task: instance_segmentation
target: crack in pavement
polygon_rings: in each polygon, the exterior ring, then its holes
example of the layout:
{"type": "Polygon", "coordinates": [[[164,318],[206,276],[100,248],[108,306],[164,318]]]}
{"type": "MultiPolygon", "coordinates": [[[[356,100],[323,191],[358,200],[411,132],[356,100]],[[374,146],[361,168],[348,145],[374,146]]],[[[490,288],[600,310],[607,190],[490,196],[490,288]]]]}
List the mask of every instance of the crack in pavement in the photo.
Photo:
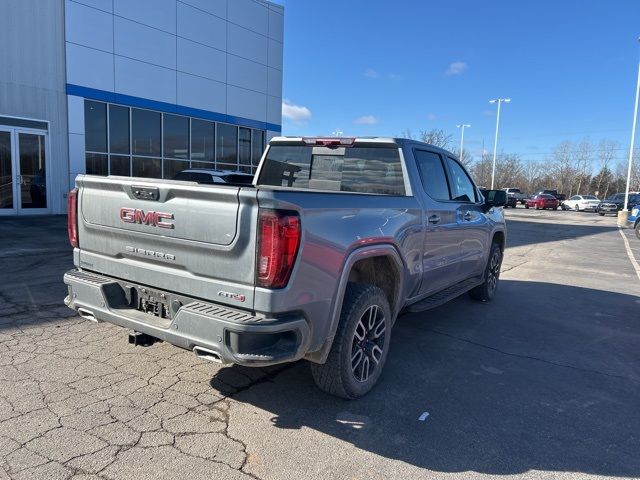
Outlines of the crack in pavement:
{"type": "Polygon", "coordinates": [[[586,373],[591,373],[601,375],[612,378],[621,379],[633,382],[640,382],[640,378],[610,373],[605,372],[593,369],[585,368],[553,361],[538,357],[510,352],[466,338],[461,337],[439,330],[431,328],[426,328],[425,330],[462,342],[493,351],[504,355],[527,360],[532,360],[558,367],[570,369],[586,373]]]}
{"type": "Polygon", "coordinates": [[[0,440],[0,469],[10,478],[70,478],[75,475],[89,475],[93,478],[121,479],[139,476],[138,466],[143,465],[147,468],[145,475],[155,478],[176,478],[187,466],[193,478],[260,478],[245,470],[249,456],[245,441],[229,436],[230,403],[235,395],[262,383],[271,381],[294,364],[250,370],[240,367],[221,368],[198,358],[190,352],[165,343],[158,343],[151,347],[133,347],[126,342],[126,330],[109,324],[94,324],[81,319],[61,304],[64,291],[48,293],[35,304],[30,299],[22,300],[7,292],[15,286],[4,280],[0,286],[0,440]],[[152,456],[151,467],[136,458],[152,456]]]}

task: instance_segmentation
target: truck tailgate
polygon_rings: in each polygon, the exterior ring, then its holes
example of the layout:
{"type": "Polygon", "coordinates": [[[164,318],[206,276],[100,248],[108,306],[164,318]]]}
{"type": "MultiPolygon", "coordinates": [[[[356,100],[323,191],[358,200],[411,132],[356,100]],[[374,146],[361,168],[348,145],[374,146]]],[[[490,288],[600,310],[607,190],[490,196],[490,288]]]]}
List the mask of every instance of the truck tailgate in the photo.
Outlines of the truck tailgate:
{"type": "Polygon", "coordinates": [[[124,177],[79,176],[76,182],[79,189],[78,221],[79,235],[79,267],[103,274],[169,291],[186,294],[246,308],[253,308],[255,252],[255,227],[257,223],[257,208],[256,191],[252,188],[198,184],[165,180],[148,180],[124,177]]]}

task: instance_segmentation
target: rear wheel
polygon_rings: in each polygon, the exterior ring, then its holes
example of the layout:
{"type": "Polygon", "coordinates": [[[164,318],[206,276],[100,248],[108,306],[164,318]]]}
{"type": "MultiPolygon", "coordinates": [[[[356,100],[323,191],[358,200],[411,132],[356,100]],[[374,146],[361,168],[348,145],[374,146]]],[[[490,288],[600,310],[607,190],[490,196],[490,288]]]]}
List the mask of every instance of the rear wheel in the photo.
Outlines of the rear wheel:
{"type": "Polygon", "coordinates": [[[604,216],[605,214],[606,213],[598,212],[599,217],[600,216],[604,216]]]}
{"type": "Polygon", "coordinates": [[[529,209],[529,205],[527,204],[525,204],[525,209],[529,209]]]}
{"type": "Polygon", "coordinates": [[[327,393],[348,399],[354,399],[362,396],[369,392],[377,382],[386,361],[390,342],[391,313],[387,297],[380,288],[372,285],[349,283],[346,290],[339,324],[330,353],[324,364],[311,363],[311,371],[316,385],[327,393]]]}
{"type": "Polygon", "coordinates": [[[484,302],[487,302],[493,300],[497,287],[500,274],[500,270],[503,256],[499,243],[494,242],[491,247],[489,258],[484,274],[484,280],[482,284],[469,291],[470,298],[484,302]]]}
{"type": "Polygon", "coordinates": [[[554,207],[553,210],[556,211],[558,210],[558,207],[554,207]]]}

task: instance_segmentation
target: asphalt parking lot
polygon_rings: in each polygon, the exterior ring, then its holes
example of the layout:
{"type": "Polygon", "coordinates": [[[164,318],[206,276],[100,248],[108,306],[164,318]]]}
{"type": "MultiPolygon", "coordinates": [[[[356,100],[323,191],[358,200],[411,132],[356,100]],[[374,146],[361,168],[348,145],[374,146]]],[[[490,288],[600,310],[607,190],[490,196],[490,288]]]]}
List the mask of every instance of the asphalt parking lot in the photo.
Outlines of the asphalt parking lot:
{"type": "Polygon", "coordinates": [[[94,324],[75,317],[62,303],[66,291],[61,274],[72,266],[64,218],[0,219],[0,479],[146,479],[204,478],[315,479],[601,478],[640,478],[640,275],[640,242],[631,231],[619,231],[613,218],[586,213],[523,210],[508,209],[508,243],[497,301],[490,304],[474,303],[465,296],[430,312],[401,316],[394,330],[389,360],[380,383],[368,397],[350,403],[318,392],[304,362],[267,369],[221,368],[165,343],[146,348],[128,345],[127,331],[107,324],[94,324]]]}

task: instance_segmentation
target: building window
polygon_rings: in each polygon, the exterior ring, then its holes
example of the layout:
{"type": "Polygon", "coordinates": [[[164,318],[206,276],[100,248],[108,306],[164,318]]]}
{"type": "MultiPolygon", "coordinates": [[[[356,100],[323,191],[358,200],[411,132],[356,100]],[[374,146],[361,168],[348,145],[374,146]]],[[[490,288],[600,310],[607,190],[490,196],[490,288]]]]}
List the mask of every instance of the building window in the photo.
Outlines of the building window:
{"type": "Polygon", "coordinates": [[[190,168],[238,170],[254,174],[265,146],[265,131],[166,113],[111,104],[85,99],[85,147],[86,173],[100,175],[134,176],[149,178],[172,178],[181,171],[190,168]]]}
{"type": "Polygon", "coordinates": [[[124,154],[128,155],[130,152],[130,133],[129,108],[117,105],[109,105],[109,153],[124,154]]]}
{"type": "Polygon", "coordinates": [[[86,151],[93,152],[107,152],[107,125],[106,104],[92,101],[85,101],[85,145],[86,151]]]}
{"type": "Polygon", "coordinates": [[[161,157],[161,113],[152,111],[137,109],[132,109],[132,138],[133,154],[155,157],[161,157]]]}
{"type": "Polygon", "coordinates": [[[168,158],[189,159],[189,118],[176,115],[164,114],[163,125],[163,157],[168,158]]]}
{"type": "Polygon", "coordinates": [[[252,159],[252,172],[254,172],[260,161],[263,152],[265,147],[264,142],[265,137],[265,133],[263,130],[259,130],[253,129],[252,132],[251,155],[252,159]]]}
{"type": "Polygon", "coordinates": [[[159,158],[137,157],[133,157],[132,162],[132,176],[137,177],[158,178],[162,178],[162,160],[159,158]]]}
{"type": "Polygon", "coordinates": [[[106,154],[86,153],[86,173],[96,175],[108,175],[108,164],[107,160],[108,156],[106,154]]]}
{"type": "Polygon", "coordinates": [[[235,170],[238,168],[237,161],[238,127],[226,124],[217,124],[217,135],[216,140],[217,144],[216,155],[216,164],[220,166],[217,168],[235,170]]]}
{"type": "Polygon", "coordinates": [[[247,173],[251,173],[251,129],[247,128],[240,127],[239,130],[238,155],[239,165],[239,170],[247,173]]]}
{"type": "Polygon", "coordinates": [[[110,175],[125,176],[131,176],[131,156],[114,155],[110,155],[110,159],[109,172],[110,175]]]}
{"type": "Polygon", "coordinates": [[[191,119],[191,160],[199,162],[215,162],[215,123],[207,121],[195,119],[191,119]]]}
{"type": "MultiPolygon", "coordinates": [[[[190,168],[190,162],[188,161],[166,159],[166,157],[163,161],[163,178],[168,179],[173,179],[178,173],[182,171],[190,168]]],[[[208,168],[213,168],[212,166],[208,168]]]]}

